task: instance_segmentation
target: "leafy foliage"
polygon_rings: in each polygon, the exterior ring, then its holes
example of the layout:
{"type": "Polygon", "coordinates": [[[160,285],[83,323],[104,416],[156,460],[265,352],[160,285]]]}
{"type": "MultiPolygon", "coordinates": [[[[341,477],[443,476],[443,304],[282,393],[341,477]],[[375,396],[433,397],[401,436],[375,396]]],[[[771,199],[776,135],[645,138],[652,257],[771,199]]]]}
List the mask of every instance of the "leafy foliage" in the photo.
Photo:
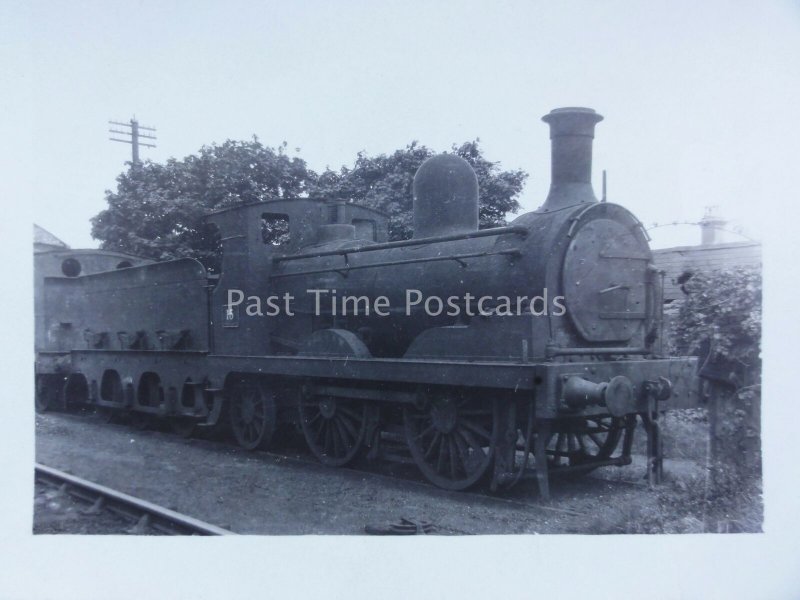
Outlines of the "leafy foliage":
{"type": "Polygon", "coordinates": [[[671,328],[672,352],[697,354],[700,358],[703,391],[709,402],[710,440],[710,481],[704,492],[704,521],[712,522],[711,531],[760,531],[762,505],[761,496],[760,375],[761,371],[760,350],[762,310],[762,286],[760,269],[735,268],[694,274],[682,284],[687,295],[681,302],[671,328]]]}
{"type": "MultiPolygon", "coordinates": [[[[338,171],[326,170],[309,189],[312,195],[345,201],[353,201],[388,213],[390,220],[390,240],[410,238],[413,230],[412,197],[413,176],[423,161],[437,153],[423,145],[414,142],[390,155],[383,154],[372,157],[359,153],[353,168],[343,167],[338,171]]],[[[519,210],[518,198],[528,174],[520,170],[502,171],[497,163],[491,162],[484,157],[479,146],[479,139],[459,145],[452,145],[451,152],[465,159],[475,170],[478,180],[480,196],[480,227],[505,225],[505,214],[519,210]]]]}
{"type": "Polygon", "coordinates": [[[171,159],[162,165],[150,161],[140,164],[131,164],[129,170],[117,177],[117,191],[106,191],[107,208],[92,219],[92,236],[102,241],[102,248],[123,251],[158,260],[164,260],[182,257],[194,257],[212,268],[216,267],[218,240],[214,230],[204,224],[203,217],[214,210],[233,204],[256,202],[273,198],[295,197],[304,194],[309,183],[315,176],[302,159],[285,155],[285,143],[276,149],[266,147],[255,136],[252,141],[240,142],[230,140],[220,145],[203,146],[197,155],[191,155],[181,160],[171,159]]]}
{"type": "MultiPolygon", "coordinates": [[[[360,152],[352,168],[343,167],[338,171],[327,170],[320,175],[313,172],[301,158],[286,156],[286,143],[275,149],[265,146],[255,137],[250,141],[228,141],[220,145],[203,146],[200,151],[181,160],[171,159],[162,164],[151,162],[133,164],[117,178],[117,190],[105,192],[108,207],[92,219],[92,235],[101,241],[104,249],[124,251],[157,260],[194,256],[214,271],[218,266],[218,237],[213,229],[203,223],[204,215],[228,205],[309,195],[334,200],[355,201],[390,214],[390,239],[410,238],[412,227],[412,178],[421,163],[436,152],[415,142],[389,155],[368,156],[360,152]]],[[[481,197],[480,220],[483,227],[505,224],[504,215],[520,208],[517,199],[528,175],[522,171],[505,171],[483,157],[477,140],[452,147],[452,151],[469,161],[478,175],[481,197]]]]}
{"type": "Polygon", "coordinates": [[[673,320],[671,335],[673,350],[683,354],[702,354],[711,363],[727,363],[735,370],[759,368],[762,310],[761,303],[762,287],[760,270],[738,267],[736,268],[695,273],[682,285],[686,295],[680,302],[677,318],[673,320]]]}

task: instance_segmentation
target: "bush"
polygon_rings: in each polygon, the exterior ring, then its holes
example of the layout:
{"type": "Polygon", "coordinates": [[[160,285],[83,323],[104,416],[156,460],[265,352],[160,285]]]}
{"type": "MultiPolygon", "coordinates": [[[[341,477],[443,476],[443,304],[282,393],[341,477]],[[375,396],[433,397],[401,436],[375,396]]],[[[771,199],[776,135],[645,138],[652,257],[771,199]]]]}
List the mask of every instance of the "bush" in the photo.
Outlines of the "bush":
{"type": "MultiPolygon", "coordinates": [[[[678,301],[677,313],[670,323],[667,345],[673,353],[697,355],[703,359],[703,365],[710,374],[713,369],[729,369],[728,375],[760,374],[760,350],[762,307],[761,303],[762,287],[760,270],[745,268],[735,268],[691,274],[682,285],[686,297],[678,301]]],[[[745,383],[731,378],[730,383],[737,387],[745,383]]]]}
{"type": "Polygon", "coordinates": [[[686,295],[671,312],[666,343],[672,353],[699,356],[703,393],[709,404],[711,485],[706,496],[710,520],[715,521],[714,529],[718,531],[751,531],[760,529],[761,499],[760,374],[761,370],[760,351],[762,307],[761,301],[762,289],[760,269],[733,268],[685,275],[682,287],[686,295]]]}

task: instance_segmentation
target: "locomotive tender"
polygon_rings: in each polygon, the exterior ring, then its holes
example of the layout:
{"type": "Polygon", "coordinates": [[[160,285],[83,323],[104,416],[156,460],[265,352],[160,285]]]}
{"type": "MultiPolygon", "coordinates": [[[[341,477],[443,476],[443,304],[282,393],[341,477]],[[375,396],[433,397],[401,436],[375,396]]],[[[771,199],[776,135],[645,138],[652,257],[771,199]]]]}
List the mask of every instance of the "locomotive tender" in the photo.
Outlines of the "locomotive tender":
{"type": "Polygon", "coordinates": [[[657,480],[662,469],[658,417],[662,410],[695,406],[695,359],[662,356],[662,274],[655,269],[643,226],[625,207],[597,200],[591,186],[592,139],[601,116],[588,108],[561,108],[542,118],[551,127],[552,185],[544,205],[503,227],[478,229],[478,180],[466,161],[448,154],[431,157],[414,177],[414,233],[412,239],[389,242],[387,216],[366,207],[311,198],[283,199],[230,207],[208,216],[220,230],[223,257],[220,277],[213,277],[195,260],[183,259],[84,275],[46,278],[37,323],[37,404],[41,410],[59,402],[89,402],[110,416],[121,413],[164,417],[183,433],[227,419],[239,444],[250,449],[270,444],[279,425],[299,425],[311,450],[322,463],[341,467],[360,455],[414,463],[429,481],[449,489],[463,489],[487,479],[493,491],[532,476],[547,497],[549,476],[629,463],[635,425],[640,417],[648,435],[649,475],[657,480]],[[314,301],[336,295],[382,301],[380,312],[333,310],[331,303],[314,301]],[[277,314],[259,314],[244,299],[293,299],[277,314]],[[536,310],[532,298],[561,302],[561,312],[536,310]],[[422,298],[444,298],[452,310],[427,310],[422,298]],[[409,307],[407,290],[419,292],[419,301],[409,307]],[[465,306],[468,299],[484,299],[479,310],[465,306]]]}

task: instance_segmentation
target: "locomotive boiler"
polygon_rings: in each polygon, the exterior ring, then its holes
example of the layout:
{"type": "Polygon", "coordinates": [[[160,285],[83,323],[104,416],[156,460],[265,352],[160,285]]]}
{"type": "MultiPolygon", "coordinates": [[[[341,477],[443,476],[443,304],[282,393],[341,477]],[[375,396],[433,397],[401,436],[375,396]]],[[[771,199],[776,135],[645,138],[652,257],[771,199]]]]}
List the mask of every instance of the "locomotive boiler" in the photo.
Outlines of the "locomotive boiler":
{"type": "Polygon", "coordinates": [[[553,148],[552,187],[541,209],[521,216],[507,227],[478,230],[478,180],[468,163],[455,155],[441,155],[424,162],[414,178],[414,237],[410,240],[380,244],[356,238],[355,225],[340,222],[322,225],[319,244],[273,257],[269,278],[273,292],[297,297],[300,311],[360,335],[372,356],[435,356],[449,347],[448,355],[478,358],[520,359],[523,355],[545,358],[564,352],[579,356],[582,345],[597,355],[597,344],[645,348],[647,336],[655,338],[658,325],[657,284],[644,231],[633,215],[619,206],[597,202],[591,187],[591,148],[595,125],[602,118],[590,109],[560,109],[544,117],[551,127],[553,148]],[[470,327],[481,329],[482,317],[523,316],[528,326],[539,330],[514,332],[520,323],[508,327],[514,342],[499,335],[478,344],[459,343],[470,327]],[[334,290],[339,297],[387,298],[390,315],[335,315],[318,297],[326,298],[334,290]],[[452,299],[446,311],[438,299],[452,299]],[[551,305],[558,297],[567,307],[551,305]],[[474,298],[471,311],[464,298],[474,298]],[[308,289],[324,290],[310,297],[308,289]],[[466,323],[475,315],[478,323],[466,323]]]}
{"type": "Polygon", "coordinates": [[[628,464],[637,420],[641,419],[648,436],[649,474],[657,480],[662,465],[657,415],[665,409],[694,406],[694,359],[662,356],[662,285],[642,225],[625,207],[596,200],[591,184],[592,140],[600,115],[588,108],[562,108],[545,115],[552,143],[551,187],[543,206],[500,228],[478,228],[479,189],[475,172],[457,155],[438,155],[421,164],[413,183],[414,234],[410,240],[387,241],[388,221],[383,213],[352,203],[313,198],[284,199],[231,207],[208,217],[220,230],[223,256],[221,276],[209,277],[198,262],[183,260],[72,278],[48,278],[45,323],[87,333],[72,349],[49,348],[37,355],[37,377],[111,414],[146,414],[169,419],[183,432],[227,419],[239,443],[250,449],[270,443],[278,426],[294,424],[301,429],[310,449],[323,463],[339,467],[362,455],[414,463],[431,482],[450,489],[463,489],[487,479],[494,490],[534,476],[545,496],[552,474],[587,472],[600,466],[628,464]],[[286,300],[269,311],[254,301],[264,298],[286,300]]]}

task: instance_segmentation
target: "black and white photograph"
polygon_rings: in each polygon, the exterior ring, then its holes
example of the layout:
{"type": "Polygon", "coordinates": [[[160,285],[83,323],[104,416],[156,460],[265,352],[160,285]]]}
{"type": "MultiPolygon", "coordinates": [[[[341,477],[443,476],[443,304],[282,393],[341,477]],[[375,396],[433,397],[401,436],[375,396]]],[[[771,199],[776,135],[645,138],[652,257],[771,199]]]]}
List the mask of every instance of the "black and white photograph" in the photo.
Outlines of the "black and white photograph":
{"type": "Polygon", "coordinates": [[[795,440],[796,252],[800,7],[797,1],[675,3],[618,1],[264,2],[39,2],[3,3],[4,120],[9,123],[2,155],[7,254],[3,362],[7,384],[2,513],[7,521],[0,599],[54,598],[404,597],[777,598],[800,598],[795,440]]]}

